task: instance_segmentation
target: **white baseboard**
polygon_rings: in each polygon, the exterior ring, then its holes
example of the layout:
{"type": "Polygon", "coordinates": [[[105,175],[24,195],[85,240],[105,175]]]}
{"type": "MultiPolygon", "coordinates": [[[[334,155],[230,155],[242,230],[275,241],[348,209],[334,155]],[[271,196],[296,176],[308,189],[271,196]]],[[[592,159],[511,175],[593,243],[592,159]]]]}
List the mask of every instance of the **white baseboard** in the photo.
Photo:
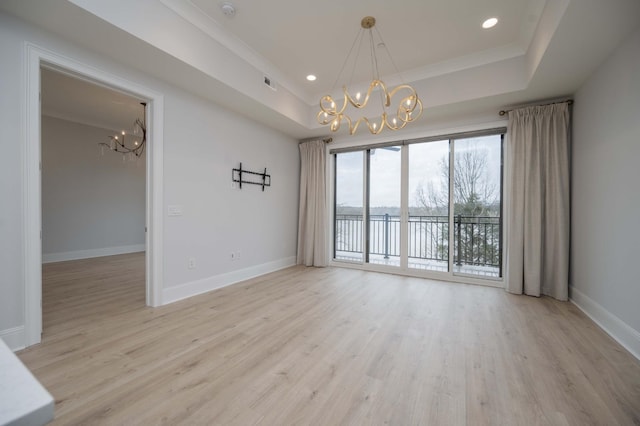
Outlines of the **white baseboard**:
{"type": "Polygon", "coordinates": [[[292,266],[296,265],[296,256],[290,257],[223,274],[218,275],[172,287],[167,288],[163,290],[162,300],[163,304],[171,303],[237,283],[252,278],[272,272],[292,266]]]}
{"type": "Polygon", "coordinates": [[[145,251],[146,247],[145,244],[139,244],[137,245],[133,245],[95,249],[65,252],[43,254],[42,259],[42,263],[49,263],[90,258],[123,254],[145,251]]]}
{"type": "Polygon", "coordinates": [[[640,361],[640,332],[639,332],[611,313],[599,304],[571,285],[570,289],[571,295],[570,301],[575,305],[590,318],[601,328],[640,361]]]}
{"type": "Polygon", "coordinates": [[[18,326],[10,329],[0,330],[0,337],[10,349],[14,352],[25,348],[25,339],[24,326],[18,326]]]}

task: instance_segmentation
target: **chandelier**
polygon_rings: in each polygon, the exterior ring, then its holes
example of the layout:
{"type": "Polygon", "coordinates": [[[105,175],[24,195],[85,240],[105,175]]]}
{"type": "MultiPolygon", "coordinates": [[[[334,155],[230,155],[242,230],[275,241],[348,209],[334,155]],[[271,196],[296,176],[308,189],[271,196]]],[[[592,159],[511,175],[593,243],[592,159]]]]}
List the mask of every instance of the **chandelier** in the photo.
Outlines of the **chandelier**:
{"type": "Polygon", "coordinates": [[[124,130],[119,134],[108,136],[110,140],[108,144],[103,142],[98,143],[101,151],[101,155],[104,155],[104,149],[106,148],[112,151],[122,154],[123,161],[126,161],[127,157],[131,160],[135,160],[141,156],[145,150],[146,140],[146,103],[144,102],[139,103],[143,106],[143,119],[136,119],[134,123],[132,132],[128,133],[124,130]]]}
{"type": "MultiPolygon", "coordinates": [[[[423,107],[415,89],[406,83],[389,90],[379,76],[378,61],[374,46],[373,30],[376,21],[374,17],[368,16],[362,19],[361,24],[362,28],[357,36],[347,57],[338,78],[339,79],[350,57],[356,43],[360,40],[359,47],[361,46],[364,33],[368,31],[371,64],[372,68],[372,80],[364,96],[359,92],[353,97],[345,84],[343,88],[343,94],[340,106],[338,100],[329,95],[323,96],[320,100],[320,110],[317,115],[317,121],[322,125],[329,125],[332,132],[338,131],[343,121],[348,124],[350,135],[354,135],[361,123],[365,123],[371,133],[375,135],[380,133],[385,127],[391,130],[398,130],[404,128],[406,124],[414,121],[420,117],[423,107]],[[354,121],[345,111],[350,104],[358,110],[365,108],[369,111],[376,109],[375,116],[371,118],[363,116],[354,121]],[[377,94],[379,95],[380,105],[372,105],[377,94]],[[397,108],[392,106],[392,102],[396,102],[397,108]]],[[[376,28],[376,33],[380,41],[377,46],[386,48],[389,59],[391,56],[380,34],[376,28]]],[[[359,54],[358,50],[356,58],[359,54]]]]}

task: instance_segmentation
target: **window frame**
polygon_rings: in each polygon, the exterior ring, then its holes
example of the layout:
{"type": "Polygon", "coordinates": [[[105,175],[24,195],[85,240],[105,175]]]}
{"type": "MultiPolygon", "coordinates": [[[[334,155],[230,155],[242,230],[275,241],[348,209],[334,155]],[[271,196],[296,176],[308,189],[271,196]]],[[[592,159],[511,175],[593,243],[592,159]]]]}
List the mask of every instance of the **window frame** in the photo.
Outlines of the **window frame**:
{"type": "MultiPolygon", "coordinates": [[[[329,161],[329,171],[328,175],[332,204],[330,208],[330,249],[331,254],[329,262],[331,266],[343,267],[388,273],[447,281],[476,284],[498,287],[504,287],[505,275],[504,255],[506,231],[504,221],[506,200],[504,198],[505,175],[504,168],[506,127],[493,127],[485,129],[465,132],[460,132],[403,140],[394,140],[380,143],[338,147],[328,147],[329,161]],[[454,272],[451,266],[453,259],[452,247],[449,253],[449,267],[447,272],[425,270],[408,267],[407,246],[408,230],[404,229],[408,220],[408,165],[409,154],[405,146],[420,143],[448,140],[450,145],[449,154],[449,162],[453,161],[455,146],[454,139],[465,139],[496,135],[501,135],[500,150],[500,225],[499,230],[500,240],[499,245],[500,269],[498,277],[483,276],[454,272]],[[370,181],[369,170],[367,162],[369,150],[400,145],[402,149],[401,222],[401,231],[404,235],[401,239],[401,258],[400,266],[393,266],[381,265],[366,262],[366,240],[369,232],[365,230],[366,226],[364,221],[363,228],[362,244],[363,252],[362,261],[356,262],[336,259],[336,246],[335,242],[336,224],[337,163],[336,154],[359,151],[363,153],[363,202],[367,200],[370,181]]],[[[452,206],[449,210],[449,238],[452,242],[453,227],[451,225],[451,218],[454,210],[452,206]]],[[[367,221],[368,210],[363,203],[362,218],[367,221]]],[[[451,188],[449,194],[451,207],[453,192],[451,188]]],[[[450,173],[450,189],[454,174],[450,173]]]]}

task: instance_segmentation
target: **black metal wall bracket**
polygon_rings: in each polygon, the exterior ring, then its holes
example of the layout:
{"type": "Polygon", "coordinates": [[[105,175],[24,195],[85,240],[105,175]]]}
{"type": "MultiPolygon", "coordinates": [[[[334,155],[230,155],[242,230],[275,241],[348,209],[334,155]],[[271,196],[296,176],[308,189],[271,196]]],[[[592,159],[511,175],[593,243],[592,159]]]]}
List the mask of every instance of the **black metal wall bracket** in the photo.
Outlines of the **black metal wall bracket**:
{"type": "Polygon", "coordinates": [[[245,183],[245,184],[260,185],[263,192],[266,186],[271,186],[271,176],[267,174],[267,170],[266,167],[262,173],[245,170],[242,169],[242,163],[240,163],[239,168],[232,168],[232,181],[239,183],[239,188],[242,189],[242,184],[245,183]],[[258,178],[254,178],[254,180],[246,180],[251,178],[251,176],[258,176],[258,178]]]}

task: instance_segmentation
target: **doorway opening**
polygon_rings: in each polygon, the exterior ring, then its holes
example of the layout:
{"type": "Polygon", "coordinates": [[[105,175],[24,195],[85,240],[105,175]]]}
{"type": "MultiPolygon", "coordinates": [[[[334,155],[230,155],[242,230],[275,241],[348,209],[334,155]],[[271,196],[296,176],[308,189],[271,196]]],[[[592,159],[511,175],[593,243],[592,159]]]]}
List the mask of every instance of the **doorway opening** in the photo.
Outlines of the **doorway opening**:
{"type": "Polygon", "coordinates": [[[42,275],[43,338],[56,330],[64,330],[70,319],[81,319],[85,322],[93,322],[118,313],[122,309],[130,310],[145,307],[146,145],[146,101],[74,77],[46,67],[41,67],[41,133],[42,275]]]}
{"type": "MultiPolygon", "coordinates": [[[[23,200],[24,222],[24,258],[25,314],[24,347],[41,342],[42,326],[42,267],[43,255],[42,224],[42,169],[41,156],[42,152],[41,133],[43,122],[41,115],[41,75],[44,70],[50,70],[146,102],[147,106],[145,113],[147,145],[145,159],[144,222],[145,226],[144,243],[146,254],[144,261],[145,300],[146,306],[158,306],[162,304],[162,183],[163,179],[162,164],[163,136],[162,130],[164,95],[146,87],[80,62],[28,43],[25,47],[26,91],[24,120],[25,140],[23,147],[24,171],[24,196],[23,200]]],[[[95,153],[99,149],[96,140],[95,153]]],[[[94,141],[86,141],[89,145],[94,141]]],[[[117,217],[117,212],[111,215],[117,217]]]]}

